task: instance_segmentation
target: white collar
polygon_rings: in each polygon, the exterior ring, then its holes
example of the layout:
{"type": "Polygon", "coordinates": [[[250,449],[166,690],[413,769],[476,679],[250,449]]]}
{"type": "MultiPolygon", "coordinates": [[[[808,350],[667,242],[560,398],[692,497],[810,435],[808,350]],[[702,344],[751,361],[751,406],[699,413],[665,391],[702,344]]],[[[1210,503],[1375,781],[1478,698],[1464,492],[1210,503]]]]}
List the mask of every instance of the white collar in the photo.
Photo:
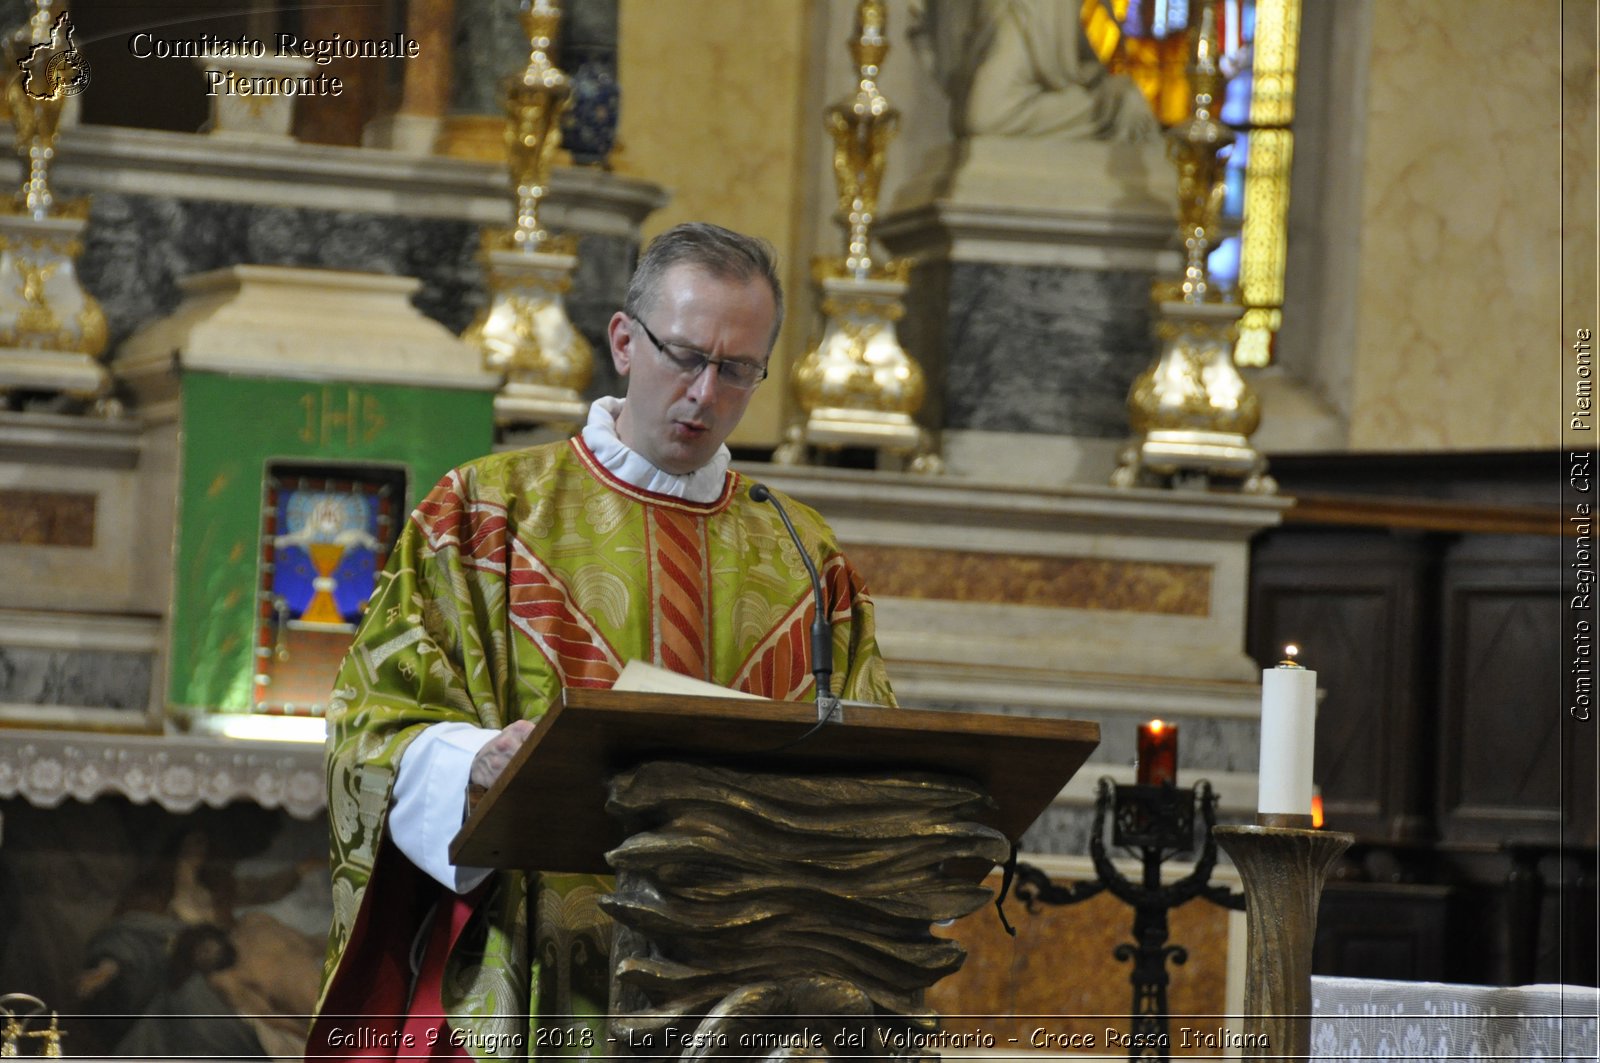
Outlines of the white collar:
{"type": "Polygon", "coordinates": [[[721,496],[731,456],[726,444],[721,446],[706,465],[687,474],[673,474],[660,469],[622,442],[616,433],[616,419],[623,407],[624,399],[605,395],[593,402],[581,436],[588,449],[608,472],[632,486],[655,493],[704,504],[714,502],[721,496]]]}

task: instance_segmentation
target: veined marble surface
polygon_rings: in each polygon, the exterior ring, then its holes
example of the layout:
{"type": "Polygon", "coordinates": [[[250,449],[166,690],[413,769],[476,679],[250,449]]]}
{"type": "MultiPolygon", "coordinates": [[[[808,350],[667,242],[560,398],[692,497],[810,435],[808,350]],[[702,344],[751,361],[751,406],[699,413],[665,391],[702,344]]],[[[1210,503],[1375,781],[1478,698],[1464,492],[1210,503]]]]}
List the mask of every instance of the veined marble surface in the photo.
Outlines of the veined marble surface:
{"type": "Polygon", "coordinates": [[[457,0],[454,13],[454,35],[451,109],[458,114],[502,115],[505,104],[504,79],[524,69],[529,56],[529,42],[518,17],[518,5],[500,0],[457,0]]]}
{"type": "Polygon", "coordinates": [[[1095,438],[1121,437],[1129,433],[1125,398],[1134,379],[1154,359],[1156,347],[1150,331],[1149,290],[1152,274],[1141,271],[958,262],[925,264],[914,271],[910,313],[927,315],[923,321],[907,321],[904,330],[907,349],[933,367],[936,378],[942,361],[943,426],[948,429],[1030,433],[1095,438]]]}
{"type": "MultiPolygon", "coordinates": [[[[413,302],[425,314],[459,335],[487,299],[483,270],[478,261],[480,225],[468,221],[111,192],[95,194],[79,269],[86,289],[101,302],[107,316],[112,350],[139,326],[173,312],[180,300],[179,278],[235,264],[296,266],[417,277],[423,282],[413,302]]],[[[571,319],[597,349],[604,352],[604,329],[613,309],[621,304],[637,246],[621,236],[591,235],[579,239],[579,266],[567,302],[571,319]]],[[[598,358],[592,394],[608,394],[616,381],[608,359],[598,358]]]]}
{"type": "Polygon", "coordinates": [[[126,652],[0,646],[0,705],[63,708],[97,708],[125,710],[134,718],[143,713],[149,698],[155,655],[126,652]]]}
{"type": "MultiPolygon", "coordinates": [[[[1373,6],[1362,208],[1353,407],[1349,443],[1354,449],[1458,449],[1559,446],[1561,438],[1561,283],[1563,143],[1561,139],[1562,59],[1566,46],[1559,4],[1423,0],[1373,6]]],[[[1592,260],[1594,233],[1582,235],[1592,260]]]]}

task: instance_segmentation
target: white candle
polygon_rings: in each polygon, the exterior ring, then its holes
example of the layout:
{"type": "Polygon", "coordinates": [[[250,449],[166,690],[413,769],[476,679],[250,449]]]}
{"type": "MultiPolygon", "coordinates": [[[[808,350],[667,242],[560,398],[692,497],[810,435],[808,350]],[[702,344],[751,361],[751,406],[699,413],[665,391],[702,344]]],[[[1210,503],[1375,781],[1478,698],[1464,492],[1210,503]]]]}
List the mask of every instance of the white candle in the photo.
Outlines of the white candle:
{"type": "Polygon", "coordinates": [[[1259,813],[1310,815],[1312,810],[1314,741],[1317,673],[1289,662],[1263,671],[1260,741],[1258,808],[1259,813]]]}

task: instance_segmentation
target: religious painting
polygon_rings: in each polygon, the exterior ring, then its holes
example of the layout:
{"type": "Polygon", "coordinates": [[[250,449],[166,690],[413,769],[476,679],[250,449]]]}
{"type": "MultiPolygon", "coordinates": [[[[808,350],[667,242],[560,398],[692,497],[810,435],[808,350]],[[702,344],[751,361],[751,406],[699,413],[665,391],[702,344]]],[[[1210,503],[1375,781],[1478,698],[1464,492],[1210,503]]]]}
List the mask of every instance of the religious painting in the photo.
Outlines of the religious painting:
{"type": "MultiPolygon", "coordinates": [[[[324,816],[304,820],[245,802],[178,815],[152,804],[107,797],[88,803],[69,801],[54,809],[37,808],[23,799],[0,800],[7,836],[0,853],[0,901],[8,915],[7,933],[0,936],[0,986],[28,993],[58,1014],[62,1050],[67,1057],[297,1061],[302,1058],[309,1013],[315,1005],[332,914],[324,816]]],[[[23,1057],[45,1054],[39,1037],[19,1045],[23,1057]]]]}
{"type": "Polygon", "coordinates": [[[397,515],[405,496],[405,473],[398,468],[270,464],[264,477],[254,705],[257,712],[291,715],[322,715],[340,662],[351,642],[399,530],[397,515]]]}

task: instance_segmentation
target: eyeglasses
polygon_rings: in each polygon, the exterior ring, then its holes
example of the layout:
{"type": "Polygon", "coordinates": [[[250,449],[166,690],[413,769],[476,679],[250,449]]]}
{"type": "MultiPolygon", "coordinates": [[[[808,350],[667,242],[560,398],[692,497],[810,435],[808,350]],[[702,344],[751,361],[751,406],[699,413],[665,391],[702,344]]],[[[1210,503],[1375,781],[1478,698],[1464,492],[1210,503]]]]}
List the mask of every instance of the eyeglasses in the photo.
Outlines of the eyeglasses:
{"type": "Polygon", "coordinates": [[[739,389],[753,389],[768,376],[766,365],[743,360],[717,358],[696,349],[679,344],[668,345],[658,338],[640,318],[630,314],[631,319],[639,324],[645,335],[667,361],[688,378],[697,378],[708,365],[715,367],[720,382],[739,389]]]}

